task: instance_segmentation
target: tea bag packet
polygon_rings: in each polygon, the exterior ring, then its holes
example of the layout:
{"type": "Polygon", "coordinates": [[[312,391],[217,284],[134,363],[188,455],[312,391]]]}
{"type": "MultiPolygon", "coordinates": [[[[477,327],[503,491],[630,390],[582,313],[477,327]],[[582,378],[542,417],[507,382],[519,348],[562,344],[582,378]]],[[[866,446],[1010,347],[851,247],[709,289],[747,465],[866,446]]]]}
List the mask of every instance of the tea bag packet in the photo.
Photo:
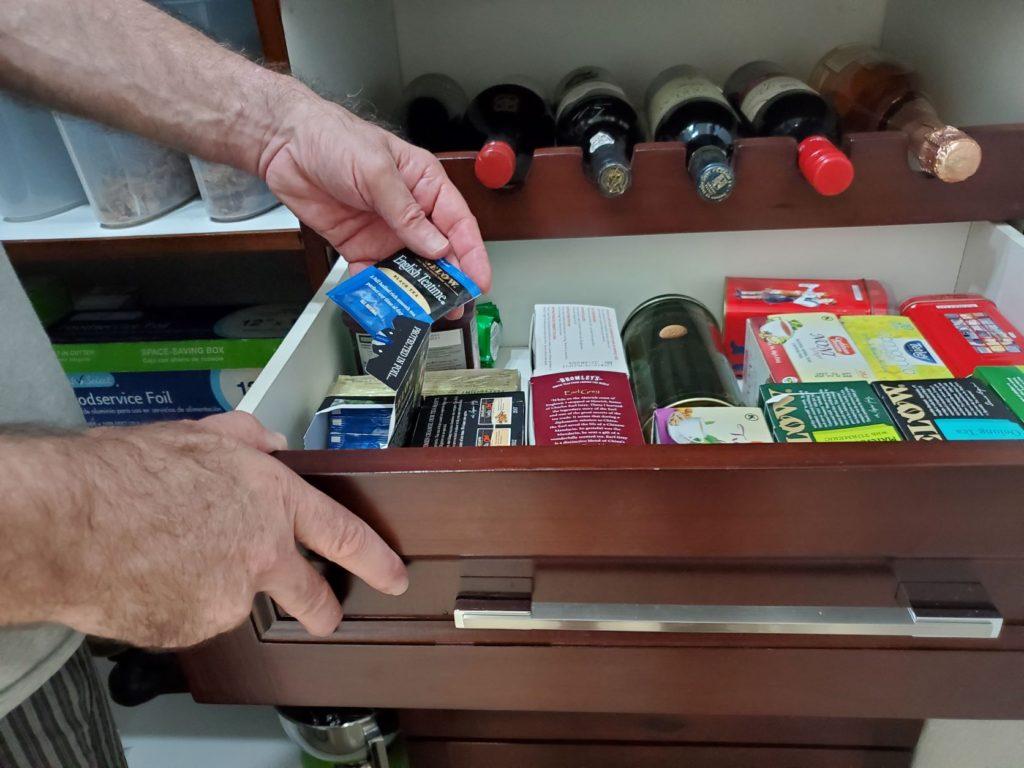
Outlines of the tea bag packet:
{"type": "Polygon", "coordinates": [[[372,357],[365,362],[365,371],[394,392],[394,409],[389,445],[403,445],[412,427],[421,400],[427,358],[428,340],[433,322],[479,296],[481,291],[467,275],[445,260],[432,261],[403,250],[346,280],[328,292],[328,296],[372,338],[372,357]]]}
{"type": "Polygon", "coordinates": [[[444,259],[433,261],[403,250],[346,280],[327,293],[358,325],[377,342],[388,343],[391,339],[386,333],[397,317],[407,317],[430,325],[444,315],[478,297],[482,291],[465,273],[444,259]]]}

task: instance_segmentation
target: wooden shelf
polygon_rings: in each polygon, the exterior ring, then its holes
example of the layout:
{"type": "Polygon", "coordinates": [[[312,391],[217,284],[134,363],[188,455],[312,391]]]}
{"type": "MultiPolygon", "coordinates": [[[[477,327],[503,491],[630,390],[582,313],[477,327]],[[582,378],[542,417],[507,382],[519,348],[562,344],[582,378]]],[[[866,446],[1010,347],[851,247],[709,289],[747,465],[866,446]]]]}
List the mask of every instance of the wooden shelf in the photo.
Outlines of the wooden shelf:
{"type": "Polygon", "coordinates": [[[843,145],[856,167],[856,180],[844,194],[830,199],[816,194],[798,172],[795,141],[785,138],[751,138],[738,140],[735,151],[737,186],[730,199],[718,205],[700,201],[685,170],[685,148],[679,143],[638,144],[633,157],[634,187],[620,199],[604,199],[581,172],[581,151],[576,148],[538,149],[524,186],[514,191],[493,191],[485,188],[473,177],[474,152],[446,153],[440,158],[478,219],[485,239],[498,240],[741,230],[909,224],[984,220],[1001,221],[1024,217],[1024,124],[973,127],[966,129],[983,147],[984,157],[979,173],[965,183],[946,184],[912,168],[908,161],[906,136],[897,132],[848,134],[843,145]]]}

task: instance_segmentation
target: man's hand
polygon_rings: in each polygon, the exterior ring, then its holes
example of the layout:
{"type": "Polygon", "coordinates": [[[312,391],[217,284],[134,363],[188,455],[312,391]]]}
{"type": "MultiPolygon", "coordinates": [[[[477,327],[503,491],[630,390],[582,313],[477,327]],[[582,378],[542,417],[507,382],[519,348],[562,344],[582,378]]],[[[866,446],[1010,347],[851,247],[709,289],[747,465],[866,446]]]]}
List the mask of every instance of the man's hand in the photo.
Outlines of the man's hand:
{"type": "Polygon", "coordinates": [[[404,245],[427,258],[448,257],[463,268],[484,292],[490,289],[491,271],[479,228],[463,197],[449,179],[437,158],[352,114],[303,90],[279,102],[282,114],[279,125],[261,155],[259,171],[275,194],[306,223],[322,234],[353,266],[352,273],[395,252],[404,245]]]}
{"type": "Polygon", "coordinates": [[[491,286],[490,266],[476,221],[437,159],[323,99],[292,78],[259,67],[140,0],[25,0],[0,3],[0,85],[62,110],[79,114],[191,152],[201,157],[259,174],[286,205],[336,247],[356,269],[389,255],[404,244],[426,258],[452,257],[485,292],[491,286]]]}
{"type": "Polygon", "coordinates": [[[0,488],[4,492],[7,540],[0,554],[0,573],[6,586],[0,595],[0,624],[55,620],[85,632],[149,647],[187,647],[239,625],[249,614],[255,593],[265,591],[315,635],[330,635],[342,618],[341,606],[323,578],[299,552],[296,541],[340,565],[385,594],[402,594],[409,584],[404,566],[395,553],[359,518],[298,478],[268,453],[286,447],[283,437],[265,430],[251,415],[235,412],[192,422],[169,423],[128,429],[96,429],[75,437],[0,437],[0,488]]]}

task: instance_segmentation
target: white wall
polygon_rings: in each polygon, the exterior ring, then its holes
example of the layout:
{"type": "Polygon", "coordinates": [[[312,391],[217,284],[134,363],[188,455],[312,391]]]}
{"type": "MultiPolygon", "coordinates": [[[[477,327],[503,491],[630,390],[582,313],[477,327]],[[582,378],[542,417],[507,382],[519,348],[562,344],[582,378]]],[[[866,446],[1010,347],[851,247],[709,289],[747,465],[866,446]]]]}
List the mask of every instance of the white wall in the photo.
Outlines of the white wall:
{"type": "Polygon", "coordinates": [[[639,302],[661,293],[683,293],[704,302],[721,320],[724,275],[806,278],[873,278],[883,281],[895,302],[917,294],[950,292],[954,289],[961,266],[970,224],[954,224],[708,233],[627,237],[495,242],[487,244],[494,271],[492,298],[500,306],[507,345],[527,345],[530,316],[535,303],[588,303],[615,307],[620,323],[639,302]]]}
{"type": "Polygon", "coordinates": [[[972,124],[1024,122],[1024,3],[1019,0],[890,0],[885,18],[883,46],[914,64],[925,77],[927,89],[946,119],[954,124],[972,124]]]}
{"type": "Polygon", "coordinates": [[[398,85],[426,72],[445,72],[457,78],[471,94],[511,73],[526,73],[552,87],[565,72],[586,62],[608,66],[639,100],[648,82],[665,66],[688,62],[703,67],[715,78],[724,79],[736,66],[755,58],[773,58],[805,75],[819,56],[834,45],[851,40],[879,43],[887,0],[639,0],[366,0],[282,0],[282,14],[294,73],[335,98],[368,93],[388,115],[396,102],[398,85]]]}
{"type": "Polygon", "coordinates": [[[324,95],[339,100],[357,99],[372,102],[383,117],[390,118],[397,105],[401,86],[400,68],[391,0],[282,0],[281,9],[290,62],[294,73],[324,95]]]}

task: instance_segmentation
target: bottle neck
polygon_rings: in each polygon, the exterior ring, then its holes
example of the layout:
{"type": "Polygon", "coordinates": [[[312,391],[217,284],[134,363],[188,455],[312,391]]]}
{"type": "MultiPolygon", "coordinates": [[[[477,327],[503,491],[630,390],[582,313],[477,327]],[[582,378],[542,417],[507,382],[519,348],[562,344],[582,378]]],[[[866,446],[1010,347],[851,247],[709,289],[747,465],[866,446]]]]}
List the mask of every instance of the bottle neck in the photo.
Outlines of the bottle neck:
{"type": "Polygon", "coordinates": [[[922,96],[917,96],[901,105],[888,119],[885,128],[902,131],[911,137],[912,149],[916,155],[921,145],[925,142],[928,134],[946,127],[939,117],[934,107],[928,99],[922,96]]]}
{"type": "Polygon", "coordinates": [[[981,160],[981,150],[979,145],[962,131],[943,122],[928,99],[921,95],[902,105],[888,121],[888,128],[904,132],[908,137],[910,151],[920,164],[921,169],[947,182],[958,182],[970,177],[977,169],[981,160]]]}
{"type": "Polygon", "coordinates": [[[733,144],[734,136],[725,126],[710,122],[699,122],[688,125],[679,133],[678,140],[686,145],[688,152],[693,152],[698,148],[710,145],[719,147],[724,150],[728,150],[733,144]]]}
{"type": "Polygon", "coordinates": [[[625,193],[631,185],[632,175],[630,160],[632,145],[628,133],[624,130],[606,126],[588,134],[583,146],[583,161],[585,169],[602,194],[608,197],[616,197],[625,193]]]}
{"type": "Polygon", "coordinates": [[[711,144],[707,144],[688,154],[687,169],[699,197],[708,202],[720,202],[726,199],[731,193],[735,184],[735,177],[728,154],[722,147],[711,144]]]}

